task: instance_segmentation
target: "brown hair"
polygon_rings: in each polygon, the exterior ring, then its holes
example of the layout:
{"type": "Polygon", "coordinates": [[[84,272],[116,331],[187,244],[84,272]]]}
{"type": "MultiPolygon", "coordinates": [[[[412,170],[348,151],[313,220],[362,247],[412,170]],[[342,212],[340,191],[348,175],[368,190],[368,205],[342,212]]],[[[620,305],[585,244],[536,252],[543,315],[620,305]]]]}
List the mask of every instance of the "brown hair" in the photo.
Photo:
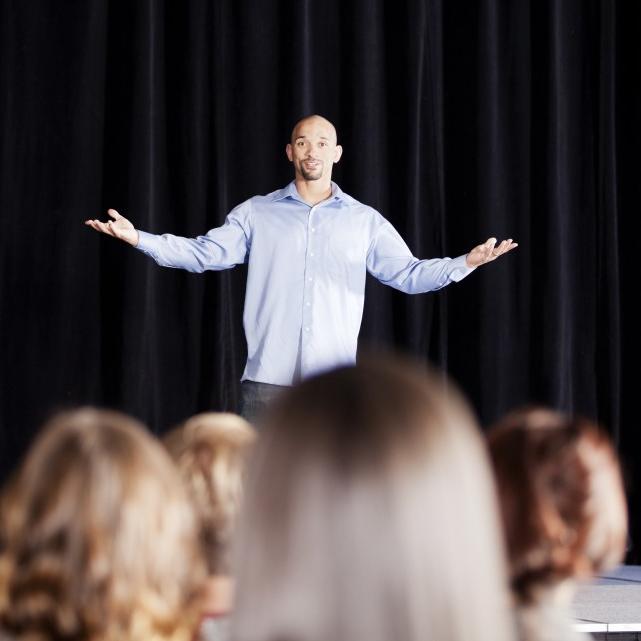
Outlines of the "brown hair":
{"type": "Polygon", "coordinates": [[[210,574],[229,574],[228,548],[241,500],[244,467],[249,448],[255,438],[255,431],[248,422],[235,414],[210,412],[196,415],[177,428],[168,433],[162,440],[176,464],[199,515],[201,526],[201,538],[206,554],[210,574]]]}
{"type": "Polygon", "coordinates": [[[461,398],[435,375],[423,373],[407,361],[375,359],[314,378],[283,394],[267,416],[251,462],[237,549],[237,598],[232,627],[233,641],[326,641],[387,641],[456,641],[467,639],[472,628],[478,641],[504,641],[510,638],[506,607],[507,591],[496,508],[489,465],[474,420],[461,398]]]}
{"type": "Polygon", "coordinates": [[[618,459],[607,435],[591,422],[542,408],[527,408],[510,414],[489,432],[490,451],[497,479],[511,567],[511,581],[516,598],[523,603],[533,601],[535,590],[567,578],[589,576],[619,562],[625,550],[627,517],[624,493],[618,459]]]}
{"type": "Polygon", "coordinates": [[[174,466],[163,448],[135,421],[119,413],[86,408],[59,415],[44,427],[8,490],[4,502],[3,550],[0,556],[0,617],[4,628],[20,640],[110,641],[189,640],[196,623],[197,593],[204,575],[195,517],[174,466]]]}

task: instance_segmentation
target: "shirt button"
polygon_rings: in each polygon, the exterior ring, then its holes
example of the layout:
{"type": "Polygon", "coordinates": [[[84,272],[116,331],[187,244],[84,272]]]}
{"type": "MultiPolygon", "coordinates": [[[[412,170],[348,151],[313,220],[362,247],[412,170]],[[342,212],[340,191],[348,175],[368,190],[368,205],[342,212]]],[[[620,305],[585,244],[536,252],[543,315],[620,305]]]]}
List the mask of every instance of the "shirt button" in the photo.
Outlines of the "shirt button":
{"type": "Polygon", "coordinates": [[[310,328],[309,327],[305,327],[305,331],[309,332],[310,328]]]}
{"type": "Polygon", "coordinates": [[[314,255],[313,251],[312,253],[311,251],[310,256],[313,257],[314,255]]]}
{"type": "Polygon", "coordinates": [[[311,230],[313,232],[315,232],[315,228],[312,227],[311,230]]]}
{"type": "Polygon", "coordinates": [[[308,307],[311,305],[310,302],[307,302],[306,305],[308,307]]]}
{"type": "Polygon", "coordinates": [[[308,280],[310,282],[314,279],[311,277],[309,277],[308,280]]]}

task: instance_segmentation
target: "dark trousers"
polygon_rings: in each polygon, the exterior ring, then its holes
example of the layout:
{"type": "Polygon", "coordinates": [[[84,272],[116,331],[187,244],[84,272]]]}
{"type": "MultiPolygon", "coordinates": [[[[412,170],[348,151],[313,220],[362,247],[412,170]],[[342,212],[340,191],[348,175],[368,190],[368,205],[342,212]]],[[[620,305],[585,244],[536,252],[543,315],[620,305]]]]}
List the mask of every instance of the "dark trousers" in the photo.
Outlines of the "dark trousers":
{"type": "Polygon", "coordinates": [[[240,415],[255,426],[260,425],[261,416],[268,405],[288,387],[247,380],[241,382],[241,404],[240,415]]]}

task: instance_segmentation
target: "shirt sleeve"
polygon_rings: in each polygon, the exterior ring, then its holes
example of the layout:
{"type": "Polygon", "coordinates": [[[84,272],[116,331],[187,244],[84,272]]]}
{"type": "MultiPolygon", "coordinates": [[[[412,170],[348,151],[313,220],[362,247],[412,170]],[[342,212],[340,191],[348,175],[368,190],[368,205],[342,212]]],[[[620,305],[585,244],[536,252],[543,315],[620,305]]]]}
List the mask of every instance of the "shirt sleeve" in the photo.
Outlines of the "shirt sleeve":
{"type": "Polygon", "coordinates": [[[139,240],[136,248],[152,258],[161,266],[184,269],[191,272],[202,272],[208,270],[222,270],[231,268],[246,261],[250,246],[251,231],[248,203],[243,203],[230,212],[223,225],[195,238],[186,238],[170,234],[156,235],[139,230],[139,240]]]}
{"type": "Polygon", "coordinates": [[[399,234],[389,222],[383,219],[382,223],[376,230],[367,255],[367,271],[384,284],[409,294],[423,293],[440,289],[451,283],[460,281],[476,269],[466,266],[466,254],[453,259],[448,257],[421,260],[413,256],[408,247],[399,234]]]}

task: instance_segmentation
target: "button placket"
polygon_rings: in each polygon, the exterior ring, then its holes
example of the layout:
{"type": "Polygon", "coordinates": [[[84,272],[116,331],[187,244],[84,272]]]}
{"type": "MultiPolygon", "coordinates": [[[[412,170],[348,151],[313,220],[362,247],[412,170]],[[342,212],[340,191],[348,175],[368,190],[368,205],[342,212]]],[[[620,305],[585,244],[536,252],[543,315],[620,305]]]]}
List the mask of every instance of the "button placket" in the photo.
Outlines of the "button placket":
{"type": "MultiPolygon", "coordinates": [[[[305,262],[305,283],[303,293],[302,327],[303,333],[303,347],[311,340],[312,334],[312,304],[313,300],[312,291],[315,276],[314,269],[315,242],[316,225],[314,222],[314,215],[316,211],[316,205],[309,209],[307,225],[307,244],[305,262]]],[[[301,356],[303,364],[305,359],[304,349],[301,356]]]]}

